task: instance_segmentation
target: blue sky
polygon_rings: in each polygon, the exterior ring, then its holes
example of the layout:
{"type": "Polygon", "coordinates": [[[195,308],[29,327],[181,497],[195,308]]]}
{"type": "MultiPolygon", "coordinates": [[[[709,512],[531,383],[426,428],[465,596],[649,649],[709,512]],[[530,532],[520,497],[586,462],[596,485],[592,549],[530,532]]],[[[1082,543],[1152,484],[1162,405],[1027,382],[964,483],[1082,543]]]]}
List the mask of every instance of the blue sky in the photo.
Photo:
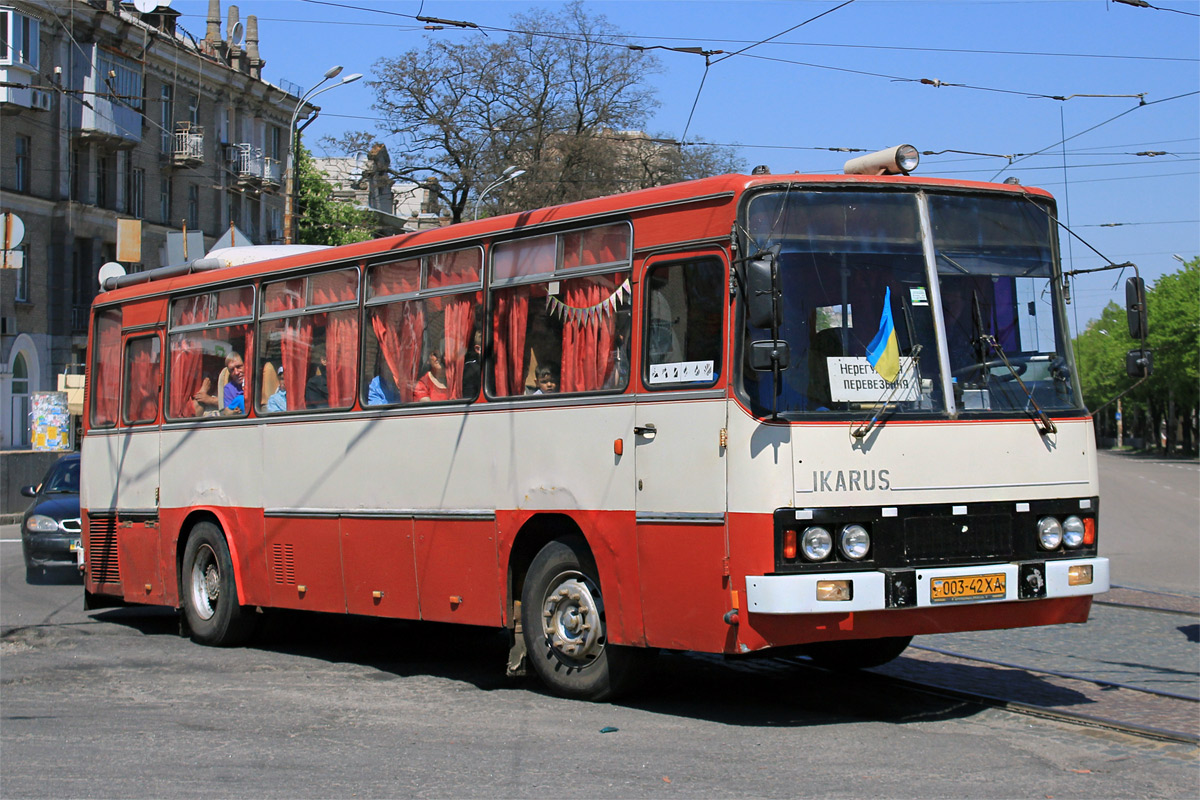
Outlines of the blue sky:
{"type": "MultiPolygon", "coordinates": [[[[732,57],[714,56],[706,74],[702,56],[656,50],[663,71],[653,78],[661,105],[646,127],[656,133],[736,145],[748,164],[767,164],[776,172],[840,173],[847,156],[824,148],[882,148],[907,141],[923,151],[967,151],[923,157],[917,174],[977,180],[1016,176],[1023,184],[1044,187],[1058,198],[1061,214],[1089,244],[1114,262],[1135,261],[1148,281],[1179,268],[1175,253],[1189,260],[1200,252],[1200,96],[1200,1],[1150,0],[1162,10],[1132,7],[1107,0],[858,0],[838,9],[841,0],[709,2],[621,0],[585,2],[591,14],[602,14],[638,44],[745,52],[732,57]]],[[[257,15],[266,80],[308,88],[334,63],[371,78],[375,61],[421,47],[427,35],[458,42],[484,33],[450,28],[430,32],[413,18],[419,14],[504,29],[513,14],[558,4],[421,0],[241,0],[240,16],[257,15]]],[[[372,92],[364,80],[321,95],[321,116],[307,131],[309,143],[346,130],[373,130],[372,92]]],[[[1109,300],[1124,301],[1114,272],[1078,278],[1070,313],[1074,327],[1094,318],[1109,300]]],[[[180,25],[199,38],[204,34],[208,0],[175,0],[180,25]]],[[[1064,264],[1089,269],[1105,262],[1086,246],[1063,235],[1064,264]]]]}

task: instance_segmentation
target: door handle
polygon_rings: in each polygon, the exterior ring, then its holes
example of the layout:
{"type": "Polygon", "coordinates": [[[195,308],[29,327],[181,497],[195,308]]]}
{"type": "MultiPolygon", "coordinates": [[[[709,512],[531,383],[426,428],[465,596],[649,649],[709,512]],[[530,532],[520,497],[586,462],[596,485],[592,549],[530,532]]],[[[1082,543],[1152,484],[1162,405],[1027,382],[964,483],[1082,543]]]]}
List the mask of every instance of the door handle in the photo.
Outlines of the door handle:
{"type": "Polygon", "coordinates": [[[655,425],[651,423],[648,423],[644,426],[636,426],[632,429],[635,435],[647,438],[653,438],[656,434],[656,429],[655,425]]]}

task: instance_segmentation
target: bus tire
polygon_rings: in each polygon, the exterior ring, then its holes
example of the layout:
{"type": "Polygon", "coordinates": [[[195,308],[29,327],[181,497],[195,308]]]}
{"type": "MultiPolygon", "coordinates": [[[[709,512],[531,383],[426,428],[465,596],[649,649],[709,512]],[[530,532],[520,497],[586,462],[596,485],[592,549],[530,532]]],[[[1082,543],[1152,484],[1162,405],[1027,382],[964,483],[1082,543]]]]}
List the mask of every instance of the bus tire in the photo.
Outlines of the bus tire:
{"type": "Polygon", "coordinates": [[[805,654],[809,656],[814,664],[835,671],[850,671],[880,666],[897,658],[910,644],[912,637],[900,637],[822,642],[809,645],[805,648],[805,654]]]}
{"type": "Polygon", "coordinates": [[[253,633],[255,618],[252,608],[240,606],[230,553],[222,531],[212,522],[201,522],[193,528],[186,544],[182,563],[181,584],[184,615],[193,640],[199,643],[214,646],[234,646],[244,643],[253,633]]]}
{"type": "Polygon", "coordinates": [[[602,701],[615,697],[632,685],[642,653],[635,649],[607,643],[603,600],[595,564],[585,543],[576,536],[548,542],[534,557],[524,580],[521,605],[522,627],[529,660],[538,676],[553,693],[575,699],[602,701]]]}

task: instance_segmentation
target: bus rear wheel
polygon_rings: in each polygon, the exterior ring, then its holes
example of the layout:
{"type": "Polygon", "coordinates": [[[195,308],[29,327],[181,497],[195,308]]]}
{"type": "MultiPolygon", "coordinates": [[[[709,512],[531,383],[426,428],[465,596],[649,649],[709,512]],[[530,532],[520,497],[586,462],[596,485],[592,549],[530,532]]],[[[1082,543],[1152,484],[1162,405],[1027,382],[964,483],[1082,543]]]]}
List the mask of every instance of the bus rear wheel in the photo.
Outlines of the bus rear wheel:
{"type": "Polygon", "coordinates": [[[804,648],[805,654],[809,656],[814,664],[835,671],[850,671],[880,666],[897,658],[910,644],[912,637],[901,637],[823,642],[811,644],[804,648]]]}
{"type": "Polygon", "coordinates": [[[255,617],[252,608],[239,605],[230,552],[221,530],[213,523],[203,522],[194,527],[185,547],[181,575],[184,614],[193,639],[199,643],[216,646],[234,646],[244,643],[253,632],[255,617]]]}
{"type": "Polygon", "coordinates": [[[539,678],[554,694],[577,699],[600,701],[610,699],[628,688],[635,679],[642,653],[635,649],[613,645],[607,642],[603,597],[594,561],[582,540],[572,537],[549,542],[535,557],[524,580],[521,609],[523,634],[529,659],[539,678]]]}

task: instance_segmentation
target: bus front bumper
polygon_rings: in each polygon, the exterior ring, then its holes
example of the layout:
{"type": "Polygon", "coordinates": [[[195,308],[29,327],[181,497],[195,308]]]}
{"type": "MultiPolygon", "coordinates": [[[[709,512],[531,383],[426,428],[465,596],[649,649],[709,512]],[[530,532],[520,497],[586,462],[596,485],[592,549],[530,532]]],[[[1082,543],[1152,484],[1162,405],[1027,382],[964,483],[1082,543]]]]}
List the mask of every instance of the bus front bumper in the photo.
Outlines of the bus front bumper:
{"type": "Polygon", "coordinates": [[[934,608],[942,606],[1023,600],[1037,600],[1099,594],[1109,591],[1109,559],[1097,557],[983,565],[787,575],[746,576],[746,611],[760,614],[819,614],[911,608],[934,608]]]}

